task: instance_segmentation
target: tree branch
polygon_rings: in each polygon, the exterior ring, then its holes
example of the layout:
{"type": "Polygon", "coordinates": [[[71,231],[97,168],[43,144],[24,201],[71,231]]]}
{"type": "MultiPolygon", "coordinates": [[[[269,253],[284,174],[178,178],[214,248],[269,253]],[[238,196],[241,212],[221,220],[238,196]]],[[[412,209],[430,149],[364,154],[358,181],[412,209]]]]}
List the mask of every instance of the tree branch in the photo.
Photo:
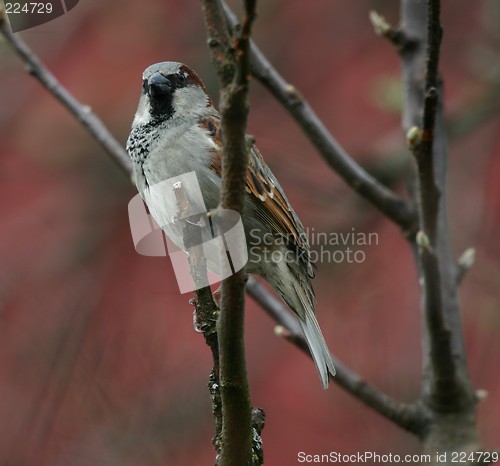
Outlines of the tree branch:
{"type": "Polygon", "coordinates": [[[416,237],[417,264],[423,293],[424,331],[423,347],[424,369],[421,400],[423,408],[427,413],[427,424],[422,433],[425,450],[431,451],[435,448],[448,451],[479,447],[475,425],[475,396],[471,386],[466,364],[466,357],[461,326],[458,296],[457,271],[448,224],[448,209],[446,196],[447,162],[447,140],[443,114],[442,87],[438,71],[442,30],[440,22],[440,0],[419,1],[415,0],[402,0],[401,21],[407,35],[418,41],[418,45],[402,54],[404,90],[403,126],[407,133],[409,145],[416,162],[416,170],[410,190],[419,206],[419,217],[420,231],[416,237]]]}
{"type": "Polygon", "coordinates": [[[98,117],[92,112],[91,108],[80,103],[57,79],[45,66],[41,61],[19,37],[13,34],[5,17],[5,13],[0,5],[0,33],[4,38],[15,54],[24,62],[27,72],[40,82],[63,106],[67,108],[112,158],[131,176],[132,174],[132,164],[128,155],[122,146],[109,131],[98,117]]]}
{"type": "MultiPolygon", "coordinates": [[[[249,53],[250,33],[255,18],[256,0],[245,0],[245,16],[240,34],[229,37],[222,6],[219,1],[202,0],[204,14],[213,61],[218,75],[221,89],[220,94],[221,127],[223,136],[222,179],[221,208],[235,210],[242,215],[245,192],[245,183],[248,160],[248,150],[245,133],[249,108],[247,96],[251,71],[249,53]]],[[[239,466],[252,464],[252,414],[246,370],[244,339],[244,302],[246,273],[242,270],[222,282],[222,298],[218,326],[221,395],[223,420],[222,431],[222,447],[219,466],[239,466]]]]}
{"type": "Polygon", "coordinates": [[[417,161],[421,195],[420,199],[422,224],[424,233],[428,236],[432,247],[436,246],[437,225],[440,200],[442,193],[438,185],[434,171],[434,156],[433,152],[436,117],[440,100],[440,91],[438,90],[439,78],[438,70],[442,30],[439,17],[440,13],[440,0],[429,0],[427,27],[427,36],[426,71],[424,83],[424,92],[422,126],[418,142],[414,147],[413,153],[417,161]]]}
{"type": "Polygon", "coordinates": [[[227,22],[223,10],[219,1],[202,0],[202,9],[208,38],[207,42],[216,68],[219,79],[223,87],[230,85],[234,76],[234,64],[233,53],[230,34],[227,22]]]}
{"type": "MultiPolygon", "coordinates": [[[[416,434],[420,432],[424,421],[423,414],[416,405],[410,405],[396,401],[366,381],[336,358],[332,358],[337,371],[336,376],[330,379],[367,406],[409,432],[416,434]]],[[[272,295],[253,277],[249,277],[247,284],[247,292],[283,330],[278,333],[300,349],[309,356],[311,355],[301,328],[297,321],[279,300],[272,295]]]]}
{"type": "Polygon", "coordinates": [[[414,53],[403,56],[404,75],[406,81],[405,110],[407,130],[417,126],[418,133],[410,145],[417,164],[418,198],[420,209],[421,234],[419,244],[420,266],[423,285],[424,303],[426,322],[424,392],[429,403],[446,411],[472,402],[472,394],[465,361],[465,352],[461,329],[456,281],[456,268],[451,249],[451,239],[448,226],[446,197],[447,153],[446,133],[444,128],[440,78],[438,72],[439,54],[442,32],[439,17],[440,5],[438,0],[429,0],[428,11],[424,2],[403,0],[403,21],[412,36],[420,38],[422,44],[427,44],[416,49],[414,53]],[[426,67],[424,81],[420,80],[422,66],[426,67]]]}
{"type": "Polygon", "coordinates": [[[210,287],[204,285],[208,282],[207,275],[208,271],[206,258],[204,254],[203,246],[202,229],[207,219],[201,214],[197,214],[192,207],[185,189],[180,181],[173,185],[173,190],[177,201],[178,217],[177,221],[183,232],[183,242],[186,250],[189,250],[189,257],[190,271],[195,287],[196,298],[189,301],[195,306],[193,321],[195,331],[203,334],[206,343],[212,352],[213,366],[209,380],[209,388],[212,404],[212,413],[214,417],[216,433],[212,441],[218,457],[221,451],[222,414],[220,390],[220,372],[217,327],[218,311],[210,287]]]}
{"type": "Polygon", "coordinates": [[[409,50],[417,45],[416,41],[409,37],[404,30],[398,27],[394,27],[389,24],[383,16],[372,10],[369,15],[369,17],[376,34],[384,37],[391,42],[399,53],[402,54],[407,53],[409,50]]]}
{"type": "MultiPolygon", "coordinates": [[[[292,84],[287,83],[284,79],[270,63],[252,40],[250,47],[253,74],[290,113],[329,166],[338,173],[351,188],[382,212],[386,216],[400,226],[406,236],[410,236],[416,232],[416,212],[412,206],[376,180],[351,158],[325,127],[308,103],[292,84]]],[[[224,4],[225,13],[232,28],[236,28],[237,20],[228,6],[224,4]]]]}

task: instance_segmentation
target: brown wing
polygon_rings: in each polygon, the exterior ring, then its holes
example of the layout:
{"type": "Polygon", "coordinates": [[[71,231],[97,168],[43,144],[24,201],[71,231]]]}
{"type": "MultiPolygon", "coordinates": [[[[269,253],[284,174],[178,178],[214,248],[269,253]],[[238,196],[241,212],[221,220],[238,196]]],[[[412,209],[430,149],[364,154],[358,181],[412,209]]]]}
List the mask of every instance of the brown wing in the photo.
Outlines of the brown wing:
{"type": "MultiPolygon", "coordinates": [[[[252,197],[257,207],[257,213],[266,224],[270,225],[275,233],[285,238],[290,247],[294,249],[305,264],[308,275],[313,278],[314,274],[310,261],[309,245],[302,225],[289,203],[282,189],[261,155],[254,145],[249,155],[249,162],[246,180],[246,190],[252,197]]],[[[217,147],[213,152],[212,167],[220,176],[222,171],[222,134],[220,126],[220,118],[216,115],[200,119],[200,125],[204,127],[213,139],[217,147]]]]}
{"type": "Polygon", "coordinates": [[[270,171],[257,148],[253,145],[250,155],[248,172],[246,182],[247,191],[261,201],[259,204],[270,217],[271,222],[275,225],[276,231],[284,235],[295,243],[295,245],[301,249],[305,246],[304,241],[305,237],[302,226],[289,203],[284,193],[273,176],[270,176],[270,171]]]}

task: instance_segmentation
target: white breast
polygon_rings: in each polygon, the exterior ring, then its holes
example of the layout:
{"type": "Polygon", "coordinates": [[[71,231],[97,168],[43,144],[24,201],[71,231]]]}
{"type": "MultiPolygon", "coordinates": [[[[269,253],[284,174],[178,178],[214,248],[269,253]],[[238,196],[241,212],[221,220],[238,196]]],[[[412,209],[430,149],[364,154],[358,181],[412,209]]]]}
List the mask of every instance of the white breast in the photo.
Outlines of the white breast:
{"type": "Polygon", "coordinates": [[[136,181],[138,188],[152,215],[156,222],[165,229],[170,238],[179,246],[179,242],[182,237],[182,231],[178,231],[173,227],[178,209],[175,197],[166,195],[163,188],[157,189],[154,185],[163,185],[163,181],[191,172],[195,172],[207,210],[213,209],[218,205],[220,194],[220,177],[210,169],[210,162],[215,145],[207,132],[196,124],[189,123],[164,126],[161,131],[161,137],[152,143],[149,152],[142,165],[136,164],[136,181]]]}

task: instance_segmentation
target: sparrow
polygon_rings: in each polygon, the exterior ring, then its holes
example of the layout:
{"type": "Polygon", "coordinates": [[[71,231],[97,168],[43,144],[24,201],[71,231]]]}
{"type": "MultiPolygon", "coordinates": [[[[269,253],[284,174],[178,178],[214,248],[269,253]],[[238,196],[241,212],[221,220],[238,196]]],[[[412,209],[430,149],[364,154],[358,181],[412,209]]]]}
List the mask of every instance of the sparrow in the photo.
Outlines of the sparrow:
{"type": "MultiPolygon", "coordinates": [[[[207,209],[216,209],[219,205],[221,186],[221,160],[223,139],[220,116],[213,104],[202,81],[194,71],[184,64],[175,62],[164,62],[150,65],[144,72],[142,78],[142,92],[127,143],[127,151],[134,165],[135,183],[151,214],[159,225],[166,225],[164,199],[157,195],[153,195],[152,187],[161,182],[190,172],[195,172],[207,209]]],[[[301,326],[324,388],[328,388],[329,374],[336,375],[331,356],[315,315],[315,296],[311,283],[314,273],[314,267],[310,255],[309,245],[304,228],[276,178],[264,161],[257,148],[254,144],[249,151],[249,159],[246,180],[244,206],[242,218],[249,256],[245,271],[260,276],[271,285],[295,315],[301,326]]]]}

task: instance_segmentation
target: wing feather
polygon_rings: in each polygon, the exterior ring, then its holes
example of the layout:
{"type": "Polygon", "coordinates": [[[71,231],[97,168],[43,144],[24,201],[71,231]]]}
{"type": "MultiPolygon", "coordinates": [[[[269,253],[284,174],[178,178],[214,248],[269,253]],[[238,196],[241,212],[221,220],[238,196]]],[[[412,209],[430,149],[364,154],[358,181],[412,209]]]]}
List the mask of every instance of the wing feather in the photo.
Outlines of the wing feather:
{"type": "MultiPolygon", "coordinates": [[[[256,208],[256,212],[263,222],[272,228],[273,233],[284,238],[289,248],[295,252],[311,279],[315,274],[310,259],[308,241],[301,223],[290,204],[277,180],[272,173],[254,144],[249,155],[249,163],[246,181],[246,191],[250,196],[256,208]]],[[[222,170],[222,135],[220,121],[220,117],[212,115],[199,120],[200,125],[205,128],[216,144],[211,162],[212,169],[221,176],[222,170]]]]}

